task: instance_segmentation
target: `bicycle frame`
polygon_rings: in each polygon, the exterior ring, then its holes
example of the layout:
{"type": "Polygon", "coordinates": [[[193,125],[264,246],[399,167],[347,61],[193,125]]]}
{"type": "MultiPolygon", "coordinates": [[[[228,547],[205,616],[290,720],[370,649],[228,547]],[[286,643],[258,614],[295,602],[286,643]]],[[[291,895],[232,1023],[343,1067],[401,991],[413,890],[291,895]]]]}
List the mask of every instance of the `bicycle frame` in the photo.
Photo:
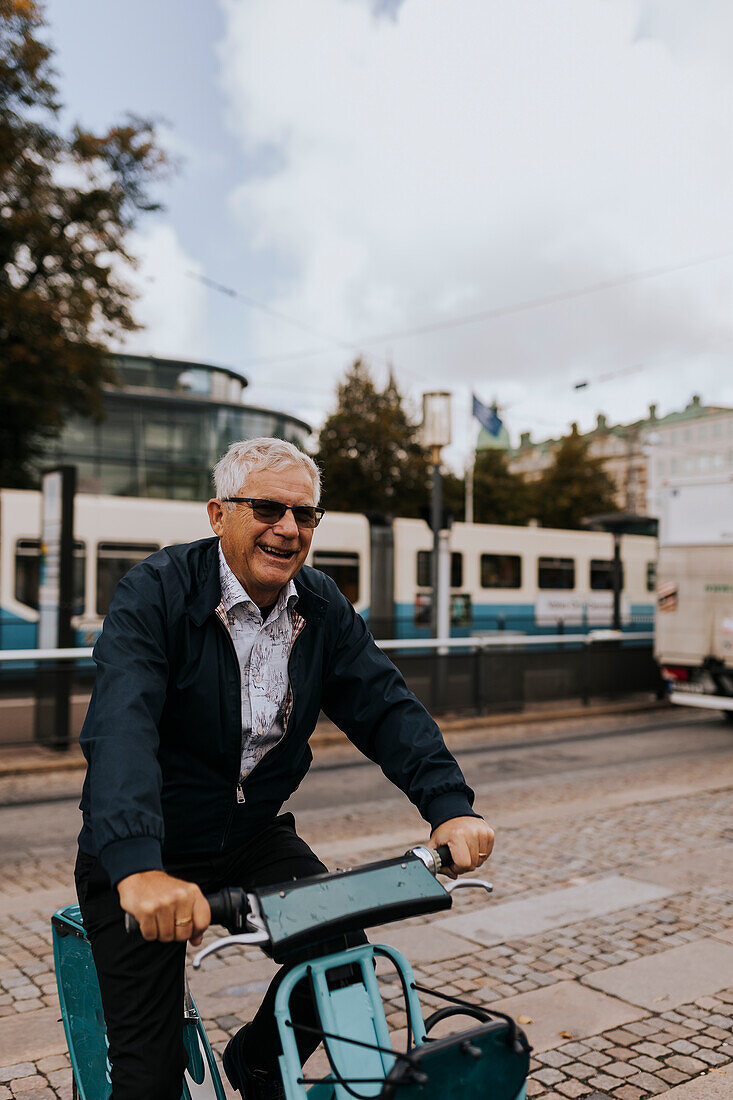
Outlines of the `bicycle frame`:
{"type": "MultiPolygon", "coordinates": [[[[280,1067],[287,1100],[346,1100],[376,1097],[415,1100],[414,1085],[440,1079],[440,1091],[419,1088],[421,1100],[482,1100],[490,1083],[494,1100],[525,1100],[524,1080],[528,1069],[528,1043],[512,1021],[492,1019],[490,1010],[468,1005],[449,1011],[471,1015],[482,1024],[465,1040],[428,1042],[429,1021],[424,1023],[412,970],[403,955],[390,946],[368,945],[319,957],[292,967],[281,981],[276,998],[275,1017],[282,1044],[280,1067]],[[298,1056],[290,1010],[290,993],[305,976],[310,981],[331,1072],[325,1078],[307,1082],[298,1056]],[[393,1050],[374,966],[376,956],[388,958],[397,971],[403,990],[408,1021],[408,1053],[393,1050]],[[332,990],[326,978],[329,969],[349,966],[359,977],[332,990]],[[417,1065],[420,1058],[430,1068],[428,1074],[417,1065]]],[[[492,890],[483,880],[461,880],[442,886],[434,878],[441,865],[436,853],[417,848],[405,856],[345,872],[259,889],[247,894],[243,912],[248,913],[245,929],[210,943],[193,958],[196,969],[209,954],[238,943],[264,945],[277,961],[312,938],[323,939],[348,928],[363,927],[450,907],[454,888],[472,886],[492,890]]],[[[62,1017],[74,1073],[74,1095],[82,1100],[109,1100],[111,1088],[105,1024],[96,972],[78,905],[59,910],[53,917],[53,948],[62,1017]]],[[[226,1100],[221,1077],[187,982],[183,1012],[184,1040],[188,1056],[181,1100],[226,1100]]]]}

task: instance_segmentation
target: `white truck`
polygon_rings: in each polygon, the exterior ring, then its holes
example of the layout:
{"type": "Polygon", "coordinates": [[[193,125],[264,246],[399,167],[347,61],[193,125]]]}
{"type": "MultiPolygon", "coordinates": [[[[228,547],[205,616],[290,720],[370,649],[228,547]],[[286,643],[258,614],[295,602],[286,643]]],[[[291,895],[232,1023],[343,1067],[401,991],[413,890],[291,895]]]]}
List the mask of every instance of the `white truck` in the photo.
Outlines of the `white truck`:
{"type": "Polygon", "coordinates": [[[657,573],[657,609],[655,633],[655,655],[669,690],[670,701],[675,704],[720,710],[728,722],[733,722],[733,478],[662,487],[660,497],[659,555],[657,573]]]}

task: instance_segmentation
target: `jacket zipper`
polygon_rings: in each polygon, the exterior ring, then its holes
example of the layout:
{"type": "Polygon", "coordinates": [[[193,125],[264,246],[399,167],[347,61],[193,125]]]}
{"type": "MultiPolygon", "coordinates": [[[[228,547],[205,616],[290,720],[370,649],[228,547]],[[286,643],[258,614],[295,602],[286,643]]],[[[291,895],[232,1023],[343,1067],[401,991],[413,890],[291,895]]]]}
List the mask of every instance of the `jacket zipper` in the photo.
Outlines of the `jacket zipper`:
{"type": "MultiPolygon", "coordinates": [[[[228,640],[237,671],[237,677],[239,685],[238,704],[238,708],[240,731],[240,742],[239,746],[240,760],[240,778],[236,788],[237,803],[244,803],[244,797],[241,786],[241,756],[242,748],[241,743],[242,739],[241,722],[241,701],[242,687],[241,672],[235,646],[229,630],[215,610],[216,619],[228,640]]],[[[228,821],[225,831],[225,835],[228,828],[228,821]]]]}

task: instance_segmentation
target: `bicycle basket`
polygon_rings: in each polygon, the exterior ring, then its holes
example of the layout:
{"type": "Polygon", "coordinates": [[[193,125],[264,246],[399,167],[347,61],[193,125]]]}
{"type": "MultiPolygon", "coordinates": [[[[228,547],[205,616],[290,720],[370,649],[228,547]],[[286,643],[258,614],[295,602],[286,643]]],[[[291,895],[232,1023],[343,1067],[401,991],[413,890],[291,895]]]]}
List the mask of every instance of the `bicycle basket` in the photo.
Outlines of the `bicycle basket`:
{"type": "Polygon", "coordinates": [[[379,1097],[385,1100],[487,1100],[520,1100],[524,1095],[524,1085],[529,1069],[529,1052],[523,1045],[511,1042],[511,1026],[503,1021],[492,1021],[476,1028],[443,1038],[429,1041],[413,1049],[410,1063],[398,1060],[387,1077],[379,1097]]]}

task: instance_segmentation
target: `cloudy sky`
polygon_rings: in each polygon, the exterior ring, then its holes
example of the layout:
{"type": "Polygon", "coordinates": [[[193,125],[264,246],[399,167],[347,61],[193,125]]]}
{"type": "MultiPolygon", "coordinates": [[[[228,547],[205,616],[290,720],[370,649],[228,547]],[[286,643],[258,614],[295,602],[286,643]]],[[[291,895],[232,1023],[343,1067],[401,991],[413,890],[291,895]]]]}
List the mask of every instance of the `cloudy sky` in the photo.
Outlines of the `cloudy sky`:
{"type": "Polygon", "coordinates": [[[614,421],[638,418],[653,401],[662,413],[682,406],[698,391],[708,403],[733,404],[733,6],[724,0],[172,0],[99,4],[97,0],[48,0],[47,10],[68,117],[99,128],[127,109],[165,119],[164,140],[183,165],[163,194],[167,209],[141,224],[137,245],[141,257],[139,318],[147,325],[130,349],[220,362],[247,374],[251,402],[287,409],[317,426],[332,405],[335,383],[357,352],[366,357],[381,380],[390,364],[415,408],[424,389],[449,388],[454,394],[456,444],[449,456],[457,466],[476,437],[468,415],[471,391],[487,402],[497,398],[513,440],[529,429],[535,438],[561,433],[573,419],[589,428],[600,410],[614,421]],[[238,291],[237,299],[206,287],[201,276],[238,291]]]}

